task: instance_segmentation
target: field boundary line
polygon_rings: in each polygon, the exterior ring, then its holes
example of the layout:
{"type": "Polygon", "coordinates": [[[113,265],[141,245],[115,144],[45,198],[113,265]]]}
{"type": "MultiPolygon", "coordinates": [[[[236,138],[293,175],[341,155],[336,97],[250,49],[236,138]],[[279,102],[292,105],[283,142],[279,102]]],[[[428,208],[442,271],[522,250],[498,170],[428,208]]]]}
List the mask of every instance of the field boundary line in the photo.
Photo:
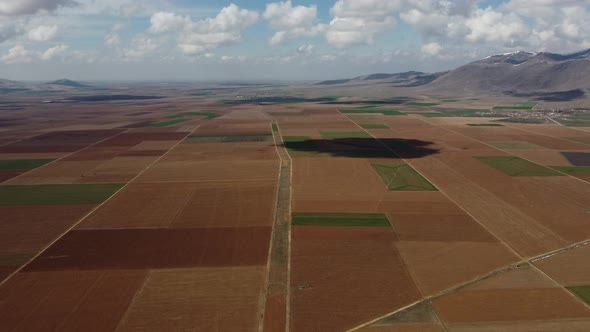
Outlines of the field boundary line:
{"type": "Polygon", "coordinates": [[[146,171],[165,156],[176,147],[189,136],[193,132],[190,132],[183,138],[170,148],[167,152],[160,156],[146,167],[133,178],[116,191],[108,198],[104,201],[96,206],[76,222],[60,235],[52,241],[20,267],[9,275],[2,281],[0,283],[0,287],[15,275],[22,270],[27,266],[34,260],[40,256],[49,248],[70,232],[96,211],[115,197],[130,184],[143,174],[146,171]]]}

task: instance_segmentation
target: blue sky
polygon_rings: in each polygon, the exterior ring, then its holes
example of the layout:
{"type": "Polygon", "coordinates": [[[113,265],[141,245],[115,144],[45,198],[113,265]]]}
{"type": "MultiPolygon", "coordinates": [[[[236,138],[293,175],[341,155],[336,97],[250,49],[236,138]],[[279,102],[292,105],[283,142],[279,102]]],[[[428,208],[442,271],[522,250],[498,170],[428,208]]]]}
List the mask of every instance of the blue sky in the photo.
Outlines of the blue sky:
{"type": "Polygon", "coordinates": [[[401,0],[211,1],[165,0],[0,0],[0,77],[21,80],[45,80],[66,77],[83,80],[146,80],[273,79],[294,80],[343,78],[376,72],[395,72],[411,70],[434,71],[446,70],[491,54],[521,50],[567,52],[590,47],[590,0],[423,0],[419,1],[401,0]]]}

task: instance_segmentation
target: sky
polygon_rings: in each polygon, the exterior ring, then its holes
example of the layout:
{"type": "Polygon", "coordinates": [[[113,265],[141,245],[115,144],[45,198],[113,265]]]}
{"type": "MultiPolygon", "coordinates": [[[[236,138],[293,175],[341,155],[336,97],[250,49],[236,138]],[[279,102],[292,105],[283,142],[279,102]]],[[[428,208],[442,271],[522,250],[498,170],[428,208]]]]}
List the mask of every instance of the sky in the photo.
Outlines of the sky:
{"type": "Polygon", "coordinates": [[[414,70],[433,72],[447,70],[490,55],[524,50],[534,52],[546,51],[564,53],[590,48],[590,0],[324,0],[286,1],[236,0],[232,1],[176,0],[0,0],[0,78],[39,81],[66,78],[78,80],[162,80],[316,80],[346,78],[375,73],[390,73],[414,70]]]}

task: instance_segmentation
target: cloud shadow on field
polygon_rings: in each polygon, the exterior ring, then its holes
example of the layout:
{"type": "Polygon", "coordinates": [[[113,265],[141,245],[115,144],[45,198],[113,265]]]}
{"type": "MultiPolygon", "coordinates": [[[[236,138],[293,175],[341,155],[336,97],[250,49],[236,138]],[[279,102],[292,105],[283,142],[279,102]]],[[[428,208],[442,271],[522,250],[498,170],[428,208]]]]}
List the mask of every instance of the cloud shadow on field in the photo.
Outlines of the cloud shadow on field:
{"type": "Polygon", "coordinates": [[[436,154],[440,151],[432,146],[433,142],[412,139],[382,138],[378,140],[371,137],[353,138],[317,139],[310,139],[302,137],[284,137],[284,143],[279,145],[288,149],[289,153],[294,157],[302,157],[325,156],[355,158],[401,158],[408,159],[421,158],[430,155],[436,154]]]}

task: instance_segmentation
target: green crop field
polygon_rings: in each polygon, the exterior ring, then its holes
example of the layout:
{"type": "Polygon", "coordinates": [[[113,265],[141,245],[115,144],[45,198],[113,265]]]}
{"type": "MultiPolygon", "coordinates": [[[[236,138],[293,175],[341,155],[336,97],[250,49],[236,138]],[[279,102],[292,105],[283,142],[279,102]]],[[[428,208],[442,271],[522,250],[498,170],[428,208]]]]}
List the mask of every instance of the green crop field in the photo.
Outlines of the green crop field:
{"type": "Polygon", "coordinates": [[[429,118],[446,117],[452,117],[454,116],[446,113],[436,112],[403,112],[406,114],[414,114],[429,118]]]}
{"type": "Polygon", "coordinates": [[[590,166],[548,166],[551,168],[563,173],[574,176],[581,175],[590,175],[590,166]]]}
{"type": "Polygon", "coordinates": [[[452,117],[496,117],[497,115],[492,114],[486,109],[468,109],[446,108],[436,108],[437,112],[446,114],[452,117]]]}
{"type": "Polygon", "coordinates": [[[404,105],[410,106],[421,107],[430,107],[440,105],[440,103],[432,102],[411,102],[413,103],[408,103],[404,105]]]}
{"type": "Polygon", "coordinates": [[[386,125],[382,124],[361,124],[360,126],[365,129],[388,129],[390,128],[386,125]]]}
{"type": "Polygon", "coordinates": [[[567,116],[562,116],[554,119],[556,120],[560,123],[566,126],[575,127],[590,127],[590,113],[577,113],[567,116]]]}
{"type": "Polygon", "coordinates": [[[566,287],[566,288],[580,299],[585,302],[585,303],[590,304],[590,286],[569,286],[571,287],[566,287]]]}
{"type": "Polygon", "coordinates": [[[494,109],[492,110],[531,110],[533,109],[531,108],[535,106],[496,106],[492,108],[494,109]]]}
{"type": "Polygon", "coordinates": [[[387,165],[373,164],[372,166],[375,171],[381,178],[389,190],[394,191],[437,191],[437,188],[433,185],[410,166],[406,164],[394,165],[387,165]]]}
{"type": "Polygon", "coordinates": [[[490,123],[483,123],[479,124],[467,124],[468,126],[475,127],[503,127],[503,125],[502,124],[490,123]]]}
{"type": "Polygon", "coordinates": [[[182,117],[191,116],[202,116],[206,118],[206,119],[210,119],[220,116],[213,112],[184,112],[175,115],[167,116],[167,118],[173,118],[173,119],[182,117]]]}
{"type": "Polygon", "coordinates": [[[188,119],[174,119],[176,120],[172,120],[158,123],[151,124],[145,127],[152,128],[158,128],[165,127],[188,121],[188,119]]]}
{"type": "Polygon", "coordinates": [[[292,215],[292,225],[309,226],[357,226],[386,227],[390,226],[390,222],[385,214],[377,213],[331,213],[295,212],[292,215]]]}
{"type": "Polygon", "coordinates": [[[539,146],[528,142],[522,141],[496,141],[494,142],[488,142],[489,144],[501,149],[505,149],[509,150],[514,149],[538,149],[543,148],[539,146]]]}
{"type": "Polygon", "coordinates": [[[14,185],[0,186],[0,206],[39,205],[68,205],[91,204],[100,204],[125,185],[121,183],[111,183],[107,184],[71,184],[61,185],[14,185]]]}
{"type": "Polygon", "coordinates": [[[279,128],[277,124],[276,123],[272,123],[272,131],[275,132],[279,132],[279,128]]]}
{"type": "Polygon", "coordinates": [[[367,106],[369,107],[364,107],[352,109],[343,110],[339,110],[340,113],[345,114],[381,114],[390,116],[405,115],[405,113],[403,113],[396,109],[383,109],[367,106]]]}
{"type": "Polygon", "coordinates": [[[322,137],[327,138],[358,138],[371,137],[371,135],[365,132],[359,131],[345,132],[335,131],[337,132],[329,131],[321,131],[320,133],[322,137]]]}
{"type": "Polygon", "coordinates": [[[56,159],[17,159],[15,160],[0,160],[0,170],[30,170],[44,165],[55,160],[56,159]]]}
{"type": "Polygon", "coordinates": [[[474,157],[489,166],[494,168],[502,172],[507,175],[516,177],[529,176],[564,176],[564,175],[551,169],[517,157],[509,156],[504,157],[474,157]]]}

